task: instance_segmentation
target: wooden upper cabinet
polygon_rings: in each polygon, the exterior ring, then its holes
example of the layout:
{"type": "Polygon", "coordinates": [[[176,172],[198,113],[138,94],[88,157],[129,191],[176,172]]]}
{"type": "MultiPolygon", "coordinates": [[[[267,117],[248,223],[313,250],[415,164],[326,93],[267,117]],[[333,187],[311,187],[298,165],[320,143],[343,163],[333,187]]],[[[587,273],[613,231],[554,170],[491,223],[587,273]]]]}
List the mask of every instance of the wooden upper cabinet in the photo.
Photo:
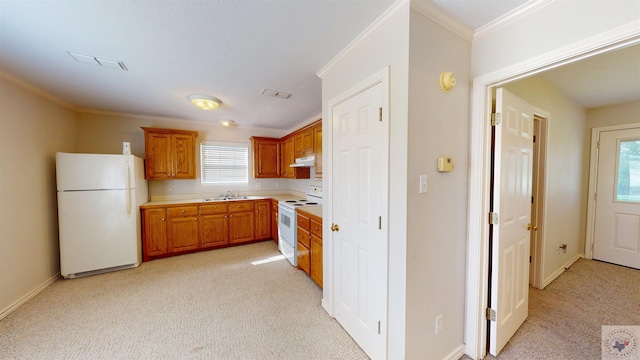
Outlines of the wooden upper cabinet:
{"type": "Polygon", "coordinates": [[[314,142],[313,140],[313,152],[315,156],[314,162],[315,170],[315,178],[322,178],[322,124],[320,119],[320,122],[313,126],[312,130],[314,142]]]}
{"type": "Polygon", "coordinates": [[[299,132],[294,135],[294,158],[298,158],[308,156],[313,154],[314,141],[312,128],[308,128],[299,132]]]}
{"type": "Polygon", "coordinates": [[[195,142],[199,132],[169,129],[147,128],[143,127],[145,134],[145,176],[147,180],[186,179],[196,179],[195,150],[195,142]]]}
{"type": "Polygon", "coordinates": [[[251,137],[251,139],[253,150],[253,178],[276,178],[280,177],[280,143],[279,139],[260,137],[251,137]]]}

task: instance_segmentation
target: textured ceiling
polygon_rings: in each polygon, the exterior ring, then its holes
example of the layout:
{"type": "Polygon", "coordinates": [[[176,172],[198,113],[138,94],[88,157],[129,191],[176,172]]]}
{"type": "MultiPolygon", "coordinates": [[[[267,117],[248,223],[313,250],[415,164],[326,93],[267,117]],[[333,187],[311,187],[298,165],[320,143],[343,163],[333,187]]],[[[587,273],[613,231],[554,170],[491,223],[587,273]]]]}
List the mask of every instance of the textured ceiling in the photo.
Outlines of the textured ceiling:
{"type": "MultiPolygon", "coordinates": [[[[128,113],[184,119],[214,124],[220,119],[232,119],[240,126],[291,130],[321,113],[321,81],[315,74],[393,4],[393,0],[268,1],[250,0],[113,1],[109,0],[65,1],[0,0],[0,70],[43,90],[78,109],[128,113]],[[186,97],[194,92],[218,97],[223,103],[216,111],[206,112],[193,107],[186,97]],[[67,51],[123,62],[128,71],[76,62],[67,51]],[[293,94],[288,100],[259,95],[264,88],[293,94]]],[[[594,63],[570,73],[563,72],[567,67],[547,73],[544,78],[586,107],[599,106],[605,101],[615,102],[629,95],[611,92],[609,96],[597,96],[605,91],[603,77],[615,82],[620,90],[631,79],[637,81],[629,86],[638,94],[638,51],[623,54],[623,59],[602,58],[604,62],[594,63]],[[613,74],[615,69],[624,69],[623,75],[613,74]]],[[[437,4],[472,29],[479,28],[524,4],[524,0],[433,0],[437,4]]]]}

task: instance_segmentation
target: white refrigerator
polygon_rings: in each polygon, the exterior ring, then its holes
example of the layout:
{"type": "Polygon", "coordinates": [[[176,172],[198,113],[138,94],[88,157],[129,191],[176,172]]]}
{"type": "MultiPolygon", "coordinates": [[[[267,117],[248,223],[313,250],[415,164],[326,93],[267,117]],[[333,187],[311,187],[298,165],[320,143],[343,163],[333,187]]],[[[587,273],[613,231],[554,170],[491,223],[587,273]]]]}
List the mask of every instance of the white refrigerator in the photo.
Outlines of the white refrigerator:
{"type": "Polygon", "coordinates": [[[56,153],[56,167],[59,231],[61,276],[71,278],[136,267],[141,263],[142,255],[140,205],[148,201],[148,184],[144,177],[144,159],[130,155],[62,153],[56,153]]]}

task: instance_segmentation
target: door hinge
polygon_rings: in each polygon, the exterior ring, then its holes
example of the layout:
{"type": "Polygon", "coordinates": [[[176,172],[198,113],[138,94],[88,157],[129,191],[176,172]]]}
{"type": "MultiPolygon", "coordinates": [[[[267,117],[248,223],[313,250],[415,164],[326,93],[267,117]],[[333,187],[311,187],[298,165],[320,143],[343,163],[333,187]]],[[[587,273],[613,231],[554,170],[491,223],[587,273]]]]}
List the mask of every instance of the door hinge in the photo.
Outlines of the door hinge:
{"type": "Polygon", "coordinates": [[[381,321],[378,321],[378,334],[381,334],[381,321]]]}
{"type": "Polygon", "coordinates": [[[379,221],[378,223],[379,229],[382,229],[382,223],[381,216],[379,216],[379,221]]]}
{"type": "Polygon", "coordinates": [[[496,311],[490,308],[487,308],[486,311],[486,319],[492,321],[496,321],[496,311]]]}
{"type": "Polygon", "coordinates": [[[537,142],[536,141],[536,137],[534,134],[533,139],[533,143],[537,142]]]}
{"type": "Polygon", "coordinates": [[[500,124],[501,122],[501,113],[492,113],[491,116],[491,126],[495,126],[500,124]]]}
{"type": "Polygon", "coordinates": [[[532,257],[531,255],[529,260],[531,261],[529,261],[531,264],[532,260],[532,257]]]}
{"type": "Polygon", "coordinates": [[[597,149],[599,149],[600,145],[600,144],[599,140],[596,145],[597,149]]]}
{"type": "Polygon", "coordinates": [[[379,107],[379,121],[382,122],[382,107],[379,107]]]}
{"type": "Polygon", "coordinates": [[[498,214],[499,213],[493,212],[489,212],[489,224],[498,224],[499,219],[498,214]]]}

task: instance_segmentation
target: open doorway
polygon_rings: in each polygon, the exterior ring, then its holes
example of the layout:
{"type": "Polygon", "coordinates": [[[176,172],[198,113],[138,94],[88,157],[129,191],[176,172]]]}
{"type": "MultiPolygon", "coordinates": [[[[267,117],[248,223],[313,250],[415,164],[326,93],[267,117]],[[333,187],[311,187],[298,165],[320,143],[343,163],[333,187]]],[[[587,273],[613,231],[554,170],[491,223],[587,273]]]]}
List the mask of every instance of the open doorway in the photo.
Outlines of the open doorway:
{"type": "MultiPolygon", "coordinates": [[[[549,54],[544,63],[532,64],[522,64],[517,68],[504,69],[475,80],[473,84],[474,107],[472,112],[471,153],[470,189],[468,239],[469,249],[468,253],[467,314],[465,333],[465,339],[468,354],[480,359],[487,353],[486,342],[487,332],[486,319],[487,315],[488,267],[489,254],[488,249],[489,225],[487,221],[487,211],[490,198],[488,188],[490,165],[489,159],[491,135],[487,120],[490,116],[492,89],[544,72],[549,69],[631,45],[637,45],[640,41],[637,37],[632,40],[623,37],[612,40],[595,41],[588,49],[579,48],[549,54]]],[[[539,248],[547,254],[554,253],[562,254],[561,243],[539,248]]],[[[548,160],[548,167],[556,166],[556,159],[548,160]]],[[[547,278],[552,279],[565,269],[560,269],[558,274],[551,273],[547,278]]],[[[581,252],[584,253],[584,239],[583,239],[581,252]]],[[[543,288],[546,279],[541,279],[543,288]]],[[[573,135],[580,134],[577,130],[573,135]]],[[[564,180],[560,177],[557,181],[564,180]]],[[[551,206],[546,204],[546,209],[551,206]]]]}

